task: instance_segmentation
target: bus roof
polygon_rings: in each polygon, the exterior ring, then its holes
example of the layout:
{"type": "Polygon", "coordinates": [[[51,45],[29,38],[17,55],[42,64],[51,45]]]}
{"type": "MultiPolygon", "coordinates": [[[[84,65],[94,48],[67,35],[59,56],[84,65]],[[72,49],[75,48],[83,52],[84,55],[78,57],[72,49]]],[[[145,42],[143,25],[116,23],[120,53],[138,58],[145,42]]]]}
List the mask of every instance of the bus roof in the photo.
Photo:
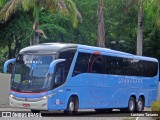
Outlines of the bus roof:
{"type": "Polygon", "coordinates": [[[22,54],[53,54],[59,51],[67,49],[77,49],[77,46],[79,45],[73,44],[69,44],[65,43],[67,44],[61,43],[42,43],[44,44],[40,44],[27,47],[22,49],[19,53],[22,54]]]}
{"type": "Polygon", "coordinates": [[[18,53],[23,54],[53,54],[60,51],[72,49],[85,51],[89,50],[90,51],[96,51],[101,52],[101,53],[106,55],[109,54],[113,56],[124,57],[138,59],[150,61],[153,61],[158,62],[158,60],[154,58],[149,57],[139,56],[127,53],[114,50],[107,48],[103,48],[91,46],[85,45],[76,44],[64,43],[42,43],[44,44],[35,45],[24,48],[18,53]]]}

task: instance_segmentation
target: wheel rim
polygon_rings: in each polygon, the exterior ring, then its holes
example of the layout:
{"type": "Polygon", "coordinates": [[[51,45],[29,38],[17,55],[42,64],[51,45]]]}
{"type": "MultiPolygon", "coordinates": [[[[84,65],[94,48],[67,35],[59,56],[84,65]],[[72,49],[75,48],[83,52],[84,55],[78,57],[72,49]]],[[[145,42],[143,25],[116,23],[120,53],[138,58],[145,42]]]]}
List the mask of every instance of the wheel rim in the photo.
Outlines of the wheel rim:
{"type": "Polygon", "coordinates": [[[142,101],[138,101],[138,110],[141,111],[142,111],[143,104],[142,101]]]}
{"type": "Polygon", "coordinates": [[[133,111],[134,109],[134,102],[131,100],[130,99],[129,106],[130,111],[133,111]]]}
{"type": "Polygon", "coordinates": [[[73,101],[70,101],[69,105],[69,109],[70,111],[74,111],[74,106],[75,106],[73,101]]]}

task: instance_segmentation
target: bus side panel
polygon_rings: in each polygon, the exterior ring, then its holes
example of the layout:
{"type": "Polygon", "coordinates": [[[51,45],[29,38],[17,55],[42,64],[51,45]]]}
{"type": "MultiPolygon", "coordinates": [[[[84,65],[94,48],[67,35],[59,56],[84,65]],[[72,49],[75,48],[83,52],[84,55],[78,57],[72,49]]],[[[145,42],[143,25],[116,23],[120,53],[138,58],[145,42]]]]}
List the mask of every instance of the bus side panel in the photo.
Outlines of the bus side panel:
{"type": "Polygon", "coordinates": [[[59,87],[54,90],[50,91],[50,94],[55,94],[53,96],[48,99],[48,110],[60,110],[64,109],[65,101],[65,86],[61,86],[59,87]]]}
{"type": "MultiPolygon", "coordinates": [[[[79,107],[84,109],[85,108],[110,108],[115,107],[113,108],[122,107],[126,106],[126,100],[125,102],[126,96],[126,90],[125,90],[122,88],[117,87],[114,80],[112,79],[115,79],[107,76],[108,75],[103,75],[85,74],[81,74],[74,77],[70,78],[70,81],[68,83],[69,86],[74,86],[81,87],[81,94],[79,98],[79,103],[80,101],[79,107]]],[[[128,95],[129,97],[129,94],[128,95]]]]}
{"type": "Polygon", "coordinates": [[[156,87],[152,85],[153,81],[157,81],[155,77],[154,79],[150,78],[136,77],[108,75],[102,75],[86,73],[84,73],[73,77],[68,81],[68,85],[70,86],[74,86],[78,88],[81,87],[81,94],[79,98],[79,103],[80,101],[79,107],[82,108],[126,108],[128,105],[128,103],[130,96],[135,95],[137,101],[140,95],[144,95],[145,99],[145,104],[146,106],[150,106],[152,101],[156,100],[157,98],[157,91],[158,93],[157,87],[156,87]]]}

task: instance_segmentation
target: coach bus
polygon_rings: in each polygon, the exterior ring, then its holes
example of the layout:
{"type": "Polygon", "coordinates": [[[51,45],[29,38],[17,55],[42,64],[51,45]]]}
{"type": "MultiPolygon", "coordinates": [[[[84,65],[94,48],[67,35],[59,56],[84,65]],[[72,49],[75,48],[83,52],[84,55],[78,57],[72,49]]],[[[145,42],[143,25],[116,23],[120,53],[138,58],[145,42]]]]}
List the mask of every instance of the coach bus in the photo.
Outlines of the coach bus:
{"type": "Polygon", "coordinates": [[[131,112],[137,111],[138,112],[142,111],[146,107],[151,106],[152,101],[156,101],[158,98],[158,91],[159,75],[158,60],[154,58],[139,56],[127,53],[104,48],[75,44],[49,43],[45,43],[37,45],[31,46],[25,48],[20,51],[16,58],[6,61],[4,65],[4,72],[7,72],[7,67],[9,63],[14,63],[13,72],[11,78],[11,89],[9,99],[9,104],[14,107],[31,109],[32,112],[39,112],[43,110],[51,111],[57,110],[61,110],[67,113],[71,114],[75,113],[80,109],[93,109],[96,111],[108,111],[114,109],[122,109],[131,112]]]}

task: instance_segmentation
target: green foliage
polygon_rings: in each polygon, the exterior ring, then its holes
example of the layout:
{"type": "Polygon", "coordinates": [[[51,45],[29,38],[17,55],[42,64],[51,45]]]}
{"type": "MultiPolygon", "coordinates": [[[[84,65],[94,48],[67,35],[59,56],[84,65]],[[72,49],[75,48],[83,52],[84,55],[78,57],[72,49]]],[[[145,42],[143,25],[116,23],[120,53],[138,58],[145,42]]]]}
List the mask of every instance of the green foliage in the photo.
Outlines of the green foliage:
{"type": "MultiPolygon", "coordinates": [[[[154,114],[158,114],[158,116],[160,116],[160,100],[152,102],[151,109],[153,113],[154,114]]],[[[159,119],[160,119],[160,117],[154,117],[154,118],[159,119]]]]}
{"type": "Polygon", "coordinates": [[[6,2],[6,0],[0,0],[0,9],[6,2]]]}
{"type": "MultiPolygon", "coordinates": [[[[47,39],[40,37],[40,43],[47,42],[57,42],[74,43],[90,45],[96,46],[97,42],[98,21],[97,10],[99,0],[72,0],[74,3],[71,5],[69,4],[70,0],[63,0],[68,6],[68,11],[65,9],[61,9],[61,12],[57,12],[61,8],[52,9],[53,2],[57,2],[60,0],[54,0],[56,1],[50,0],[42,0],[40,4],[41,8],[44,3],[44,7],[40,10],[40,14],[39,18],[40,24],[39,28],[43,30],[47,37],[47,39]],[[70,10],[75,8],[73,7],[77,7],[79,11],[76,11],[78,17],[80,12],[83,18],[81,23],[75,29],[72,21],[73,21],[74,17],[69,15],[69,11],[73,12],[70,10]]],[[[106,42],[106,46],[109,48],[126,52],[136,54],[137,25],[137,15],[138,9],[136,4],[134,5],[125,12],[126,4],[126,0],[105,0],[105,13],[104,18],[105,16],[106,42]],[[111,44],[112,41],[116,41],[118,44],[111,44]],[[124,43],[118,43],[123,39],[124,43]]],[[[0,48],[2,49],[0,53],[0,60],[3,61],[7,60],[9,58],[15,57],[20,49],[29,45],[29,41],[33,38],[33,34],[32,25],[34,20],[32,19],[33,15],[32,12],[35,0],[23,0],[23,8],[28,11],[27,13],[23,12],[21,6],[18,10],[18,12],[11,16],[10,20],[4,24],[0,24],[0,43],[1,41],[0,48]],[[9,55],[9,50],[13,54],[9,55]]],[[[154,57],[160,60],[160,28],[158,24],[159,17],[156,16],[160,13],[158,3],[159,0],[147,0],[143,2],[143,47],[144,55],[154,57]]],[[[74,23],[76,25],[78,21],[74,23]]],[[[60,5],[64,5],[63,3],[60,5]]]]}
{"type": "MultiPolygon", "coordinates": [[[[64,14],[62,15],[68,15],[70,18],[73,24],[72,24],[74,28],[76,28],[78,24],[78,16],[81,20],[81,16],[79,12],[76,7],[75,3],[71,0],[37,0],[10,0],[6,2],[6,3],[0,12],[0,22],[5,21],[7,21],[11,15],[17,11],[17,9],[24,9],[22,10],[27,11],[31,8],[33,9],[34,23],[33,27],[34,31],[34,41],[33,39],[31,43],[34,44],[39,44],[39,35],[41,32],[46,39],[46,37],[44,33],[43,30],[39,29],[39,15],[41,10],[44,9],[49,11],[53,13],[57,12],[62,13],[64,14]]],[[[3,6],[4,1],[3,3],[2,0],[0,5],[3,6]]]]}
{"type": "MultiPolygon", "coordinates": [[[[24,47],[29,46],[29,40],[33,37],[33,33],[32,26],[33,23],[31,22],[32,20],[30,16],[21,11],[18,11],[13,17],[12,15],[12,20],[8,21],[4,24],[0,24],[0,42],[1,40],[0,49],[1,49],[0,54],[0,63],[2,64],[8,59],[10,59],[16,57],[17,53],[24,47]]],[[[0,72],[2,69],[2,65],[0,68],[0,72]]]]}
{"type": "Polygon", "coordinates": [[[81,14],[83,18],[82,21],[82,25],[81,23],[78,27],[74,32],[74,38],[76,43],[83,44],[92,45],[96,45],[97,35],[98,23],[97,18],[98,20],[97,13],[97,9],[99,1],[97,0],[74,0],[75,4],[76,2],[77,7],[81,14]]]}
{"type": "Polygon", "coordinates": [[[152,102],[151,109],[153,111],[160,111],[160,100],[158,101],[152,102]]]}
{"type": "MultiPolygon", "coordinates": [[[[73,25],[73,27],[77,27],[78,23],[77,17],[81,17],[81,16],[76,7],[76,6],[72,0],[9,0],[5,5],[0,12],[0,21],[5,20],[3,21],[7,21],[8,19],[11,15],[12,14],[18,10],[16,9],[22,8],[26,11],[30,10],[30,8],[33,8],[34,10],[33,14],[36,20],[37,18],[38,20],[37,16],[37,12],[39,15],[39,11],[42,9],[45,9],[54,13],[57,12],[58,12],[69,15],[70,19],[71,18],[73,25]]],[[[4,0],[0,0],[0,8],[6,1],[4,0]]]]}
{"type": "Polygon", "coordinates": [[[35,0],[23,0],[22,3],[22,8],[26,11],[27,11],[34,7],[35,3],[35,0]]]}
{"type": "Polygon", "coordinates": [[[59,13],[53,15],[45,11],[43,12],[42,13],[40,19],[40,25],[41,23],[40,29],[44,30],[45,33],[47,37],[47,39],[41,38],[40,42],[65,42],[69,43],[70,42],[74,42],[74,38],[73,33],[74,30],[72,26],[72,23],[69,18],[64,16],[59,13]]]}

